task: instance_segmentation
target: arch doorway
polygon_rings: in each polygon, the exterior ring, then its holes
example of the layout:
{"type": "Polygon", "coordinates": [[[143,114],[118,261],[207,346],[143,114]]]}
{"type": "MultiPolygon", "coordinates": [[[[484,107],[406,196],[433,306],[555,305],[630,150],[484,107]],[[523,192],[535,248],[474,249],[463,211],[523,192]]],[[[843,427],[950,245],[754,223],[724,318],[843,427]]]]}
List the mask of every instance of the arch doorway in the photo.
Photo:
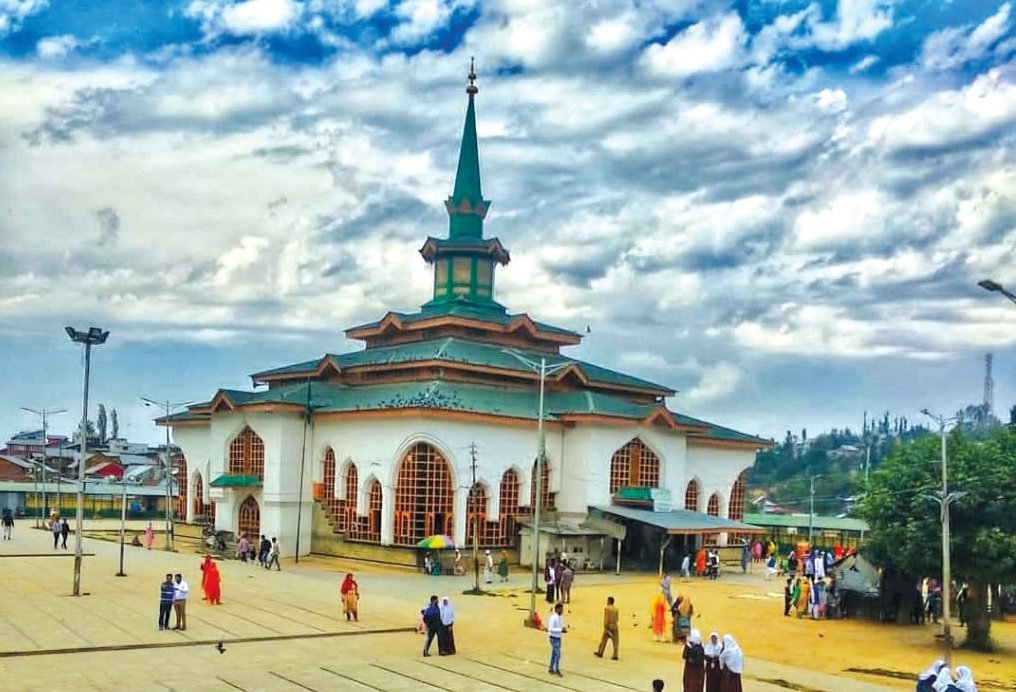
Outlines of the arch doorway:
{"type": "Polygon", "coordinates": [[[194,522],[199,523],[214,523],[214,516],[212,516],[212,510],[211,503],[204,503],[204,492],[202,475],[196,472],[194,482],[193,511],[194,522]]]}
{"type": "Polygon", "coordinates": [[[399,465],[395,493],[394,543],[400,545],[415,546],[417,542],[432,534],[452,534],[454,525],[454,506],[455,490],[448,462],[436,448],[426,443],[417,443],[406,454],[399,465]]]}
{"type": "Polygon", "coordinates": [[[250,541],[254,541],[261,535],[260,528],[260,511],[258,503],[253,496],[248,496],[241,504],[239,508],[238,519],[238,536],[246,535],[250,541]]]}

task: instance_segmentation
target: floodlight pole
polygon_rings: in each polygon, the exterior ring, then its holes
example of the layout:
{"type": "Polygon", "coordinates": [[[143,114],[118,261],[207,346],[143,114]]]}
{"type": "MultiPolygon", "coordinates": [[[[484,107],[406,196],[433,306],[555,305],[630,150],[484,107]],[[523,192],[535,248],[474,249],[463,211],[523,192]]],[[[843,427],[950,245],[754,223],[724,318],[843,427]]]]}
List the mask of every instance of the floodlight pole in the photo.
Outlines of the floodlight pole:
{"type": "Polygon", "coordinates": [[[941,442],[941,475],[942,489],[940,498],[932,498],[939,502],[941,511],[940,518],[942,529],[942,607],[943,623],[944,657],[947,666],[951,666],[952,641],[950,616],[951,580],[950,531],[950,515],[949,506],[956,496],[950,496],[948,489],[947,462],[947,446],[946,423],[949,419],[943,416],[930,413],[926,408],[921,411],[938,423],[941,442]]]}
{"type": "Polygon", "coordinates": [[[109,336],[109,332],[96,327],[90,327],[87,332],[79,331],[69,326],[64,329],[71,340],[84,345],[83,401],[79,435],[80,439],[80,457],[78,463],[78,480],[76,514],[75,556],[72,595],[81,596],[80,582],[83,553],[83,525],[85,478],[85,459],[87,452],[87,429],[88,401],[91,346],[104,344],[109,336]]]}
{"type": "Polygon", "coordinates": [[[123,577],[127,576],[124,570],[125,529],[126,511],[126,487],[127,481],[124,473],[121,477],[121,509],[120,540],[119,570],[114,576],[123,577]]]}

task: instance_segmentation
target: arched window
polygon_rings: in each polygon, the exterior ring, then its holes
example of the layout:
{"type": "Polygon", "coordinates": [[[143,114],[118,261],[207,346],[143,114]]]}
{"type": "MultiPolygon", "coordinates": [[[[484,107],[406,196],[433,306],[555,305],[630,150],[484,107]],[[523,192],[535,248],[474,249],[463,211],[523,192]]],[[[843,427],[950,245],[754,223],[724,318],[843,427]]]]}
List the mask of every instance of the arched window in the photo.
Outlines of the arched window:
{"type": "MultiPolygon", "coordinates": [[[[350,541],[355,541],[376,543],[380,542],[380,530],[382,506],[382,487],[378,479],[373,479],[368,486],[368,504],[366,517],[355,517],[355,489],[353,493],[352,501],[353,513],[352,518],[349,522],[347,537],[350,541]]],[[[348,495],[350,486],[347,485],[347,503],[349,502],[348,495]]]]}
{"type": "Polygon", "coordinates": [[[652,488],[659,487],[660,460],[639,438],[635,438],[619,449],[613,455],[611,461],[609,490],[612,495],[623,487],[645,487],[652,488]]]}
{"type": "Polygon", "coordinates": [[[406,454],[400,462],[396,480],[394,516],[394,544],[413,546],[425,537],[435,534],[452,534],[454,526],[454,499],[455,491],[449,464],[435,447],[426,443],[416,443],[406,454]]]}
{"type": "MultiPolygon", "coordinates": [[[[550,491],[550,467],[549,459],[546,458],[542,466],[541,491],[541,512],[551,511],[556,509],[556,494],[550,491]]],[[[531,470],[530,489],[530,505],[526,513],[531,513],[535,507],[536,497],[536,463],[535,460],[531,470]]]]}
{"type": "Polygon", "coordinates": [[[499,516],[499,537],[500,545],[513,545],[516,533],[516,518],[519,513],[519,493],[520,483],[518,475],[514,470],[508,469],[502,476],[500,487],[499,516]]]}
{"type": "Polygon", "coordinates": [[[735,481],[732,488],[728,508],[728,518],[737,521],[743,521],[745,505],[745,485],[744,472],[742,472],[735,481]]]}
{"type": "Polygon", "coordinates": [[[686,488],[685,499],[685,509],[692,511],[699,511],[699,498],[700,490],[698,480],[692,479],[688,484],[686,488]]]}
{"type": "Polygon", "coordinates": [[[707,514],[711,516],[719,516],[720,512],[720,497],[718,493],[714,493],[709,499],[707,509],[707,514]]]}
{"type": "Polygon", "coordinates": [[[187,511],[188,492],[187,488],[188,484],[188,471],[186,458],[182,453],[177,456],[176,472],[175,477],[177,482],[178,492],[178,500],[176,512],[179,518],[185,519],[187,511]]]}
{"type": "Polygon", "coordinates": [[[476,482],[470,490],[467,499],[467,521],[466,528],[467,532],[466,540],[470,546],[474,541],[474,532],[479,545],[488,545],[492,539],[487,520],[487,507],[488,499],[486,490],[482,484],[476,482]]]}
{"type": "Polygon", "coordinates": [[[335,495],[335,479],[336,463],[334,451],[331,447],[327,447],[322,462],[322,479],[324,490],[324,496],[326,500],[334,499],[335,495]]]}
{"type": "Polygon", "coordinates": [[[230,474],[255,476],[260,480],[264,481],[264,463],[265,455],[263,441],[248,425],[230,442],[228,472],[230,474]]]}
{"type": "Polygon", "coordinates": [[[238,536],[246,535],[249,540],[256,542],[261,534],[260,527],[260,510],[257,502],[253,496],[248,496],[240,505],[238,513],[238,536]]]}
{"type": "Polygon", "coordinates": [[[203,480],[200,473],[195,473],[193,510],[195,521],[199,523],[206,523],[213,524],[214,522],[212,503],[204,503],[204,496],[203,480]]]}
{"type": "MultiPolygon", "coordinates": [[[[356,520],[358,484],[358,473],[355,465],[351,461],[346,468],[344,481],[345,489],[345,495],[343,499],[339,501],[341,504],[340,510],[342,515],[341,520],[342,530],[346,530],[354,524],[356,520]]],[[[380,489],[379,483],[377,488],[380,489]]]]}

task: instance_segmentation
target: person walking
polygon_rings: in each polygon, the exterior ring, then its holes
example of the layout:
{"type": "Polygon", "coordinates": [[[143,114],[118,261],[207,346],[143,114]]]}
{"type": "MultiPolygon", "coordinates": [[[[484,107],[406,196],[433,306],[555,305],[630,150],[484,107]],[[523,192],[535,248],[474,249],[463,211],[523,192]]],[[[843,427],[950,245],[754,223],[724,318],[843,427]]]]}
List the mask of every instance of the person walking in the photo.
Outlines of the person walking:
{"type": "Polygon", "coordinates": [[[598,649],[593,653],[598,657],[602,658],[608,641],[612,642],[612,647],[613,651],[612,660],[618,660],[619,638],[619,612],[615,605],[615,600],[613,596],[609,596],[604,609],[603,620],[603,631],[598,649]]]}
{"type": "Polygon", "coordinates": [[[454,636],[454,630],[455,612],[454,607],[451,603],[449,598],[446,596],[442,598],[440,606],[441,630],[444,636],[444,646],[442,651],[441,644],[441,637],[439,637],[439,655],[454,655],[456,651],[454,636]]]}
{"type": "Polygon", "coordinates": [[[666,603],[668,608],[672,607],[673,603],[672,588],[672,579],[670,576],[668,571],[664,570],[662,573],[660,584],[661,592],[666,599],[666,603]]]}
{"type": "Polygon", "coordinates": [[[561,572],[559,592],[559,600],[564,603],[571,604],[571,591],[574,581],[575,573],[568,562],[564,562],[562,571],[561,572]]]}
{"type": "Polygon", "coordinates": [[[359,596],[358,585],[352,573],[347,573],[343,582],[340,588],[340,595],[343,607],[343,612],[346,618],[347,622],[351,619],[358,622],[358,604],[359,596]]]}
{"type": "Polygon", "coordinates": [[[666,621],[666,602],[662,593],[659,593],[652,599],[650,612],[651,618],[651,628],[653,635],[655,641],[665,641],[664,636],[666,621]]]}
{"type": "Polygon", "coordinates": [[[690,581],[691,575],[691,552],[686,552],[682,560],[681,567],[681,577],[683,581],[690,581]]]}
{"type": "Polygon", "coordinates": [[[145,530],[145,546],[147,550],[151,550],[154,543],[154,530],[151,522],[148,522],[147,526],[145,530]]]}
{"type": "Polygon", "coordinates": [[[202,564],[202,568],[205,572],[203,579],[203,587],[206,598],[210,605],[221,605],[221,576],[217,565],[211,558],[211,556],[206,556],[206,566],[202,564]]]}
{"type": "Polygon", "coordinates": [[[491,584],[493,580],[494,566],[494,561],[492,556],[490,550],[486,550],[484,560],[484,573],[485,583],[491,584]]]}
{"type": "Polygon", "coordinates": [[[160,588],[159,616],[158,621],[160,631],[169,629],[169,622],[170,614],[173,608],[175,589],[172,574],[166,573],[164,582],[161,583],[160,588]]]}
{"type": "Polygon", "coordinates": [[[793,600],[794,581],[793,577],[788,577],[785,584],[784,591],[784,616],[788,618],[793,600]]]}
{"type": "Polygon", "coordinates": [[[245,534],[241,534],[237,550],[237,555],[241,562],[246,563],[248,560],[248,554],[250,550],[250,542],[245,534]]]}
{"type": "Polygon", "coordinates": [[[563,605],[558,602],[548,620],[547,628],[551,650],[548,673],[563,677],[560,668],[562,637],[567,631],[563,617],[563,605]]]}
{"type": "Polygon", "coordinates": [[[723,636],[723,650],[720,656],[720,664],[722,671],[721,692],[742,692],[742,685],[741,678],[744,668],[744,657],[743,653],[732,636],[728,634],[723,636]]]}
{"type": "Polygon", "coordinates": [[[683,687],[684,692],[703,692],[705,681],[705,654],[699,630],[693,629],[690,633],[682,653],[682,659],[684,660],[683,687]]]}
{"type": "Polygon", "coordinates": [[[555,584],[556,574],[554,562],[552,559],[546,566],[544,576],[546,595],[546,599],[548,603],[555,603],[555,584]]]}
{"type": "Polygon", "coordinates": [[[276,566],[277,571],[281,571],[280,558],[280,548],[276,537],[273,537],[271,540],[269,560],[265,568],[270,570],[273,564],[276,566]]]}
{"type": "Polygon", "coordinates": [[[497,567],[498,574],[501,582],[508,582],[509,566],[508,557],[506,551],[502,550],[499,559],[497,567]]]}
{"type": "Polygon", "coordinates": [[[175,577],[173,603],[176,617],[175,625],[172,629],[182,631],[186,631],[186,607],[189,594],[189,586],[180,573],[176,573],[175,577]]]}
{"type": "Polygon", "coordinates": [[[14,524],[14,520],[10,510],[4,510],[2,521],[3,533],[3,540],[11,540],[12,536],[12,531],[14,524]]]}
{"type": "Polygon", "coordinates": [[[423,613],[423,619],[426,630],[426,638],[423,650],[423,656],[426,657],[430,656],[429,650],[432,642],[439,632],[441,628],[441,616],[437,595],[431,595],[429,604],[423,613]]]}
{"type": "Polygon", "coordinates": [[[63,549],[67,549],[67,540],[70,532],[69,525],[65,517],[64,519],[61,520],[61,526],[60,533],[62,540],[61,546],[63,549]]]}
{"type": "Polygon", "coordinates": [[[51,530],[53,538],[53,547],[55,551],[59,546],[59,541],[61,533],[61,522],[59,517],[53,517],[51,520],[51,530]]]}
{"type": "Polygon", "coordinates": [[[263,567],[267,567],[268,558],[271,548],[271,543],[265,535],[261,535],[258,553],[258,563],[263,567]]]}

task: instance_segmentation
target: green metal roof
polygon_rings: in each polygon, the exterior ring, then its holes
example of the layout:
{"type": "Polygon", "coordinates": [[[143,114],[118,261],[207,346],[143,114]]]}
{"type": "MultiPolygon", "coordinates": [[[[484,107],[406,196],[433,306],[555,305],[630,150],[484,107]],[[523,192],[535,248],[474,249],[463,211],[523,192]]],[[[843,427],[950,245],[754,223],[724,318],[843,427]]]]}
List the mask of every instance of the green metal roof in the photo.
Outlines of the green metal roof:
{"type": "Polygon", "coordinates": [[[635,521],[660,528],[670,534],[687,534],[732,532],[737,533],[762,533],[759,527],[746,523],[688,510],[674,509],[667,511],[658,511],[618,505],[596,506],[589,508],[602,514],[635,521]]]}
{"type": "MultiPolygon", "coordinates": [[[[324,358],[332,358],[341,368],[372,365],[386,365],[438,360],[499,368],[523,372],[532,372],[531,368],[522,363],[502,346],[452,337],[442,339],[417,342],[392,346],[366,349],[342,354],[327,354],[321,359],[303,362],[257,373],[251,376],[255,379],[274,375],[309,372],[313,372],[324,358]]],[[[660,394],[668,394],[674,391],[664,386],[585,362],[559,355],[511,349],[532,361],[538,361],[542,357],[546,358],[548,368],[570,363],[575,364],[591,381],[650,390],[660,394]]]]}
{"type": "Polygon", "coordinates": [[[747,434],[686,415],[672,412],[675,421],[681,424],[699,426],[705,426],[709,431],[704,434],[692,433],[689,437],[704,437],[712,439],[756,444],[761,447],[768,447],[772,445],[771,441],[755,436],[747,434]]]}
{"type": "Polygon", "coordinates": [[[226,488],[231,487],[261,487],[262,482],[257,476],[242,474],[223,474],[211,481],[210,486],[226,488]]]}
{"type": "MultiPolygon", "coordinates": [[[[794,528],[807,530],[809,526],[809,514],[797,514],[791,515],[746,513],[744,518],[746,522],[760,526],[778,528],[794,528]]],[[[863,519],[847,517],[832,517],[815,515],[811,521],[813,529],[823,531],[849,531],[858,533],[870,530],[867,524],[863,519]]]]}

